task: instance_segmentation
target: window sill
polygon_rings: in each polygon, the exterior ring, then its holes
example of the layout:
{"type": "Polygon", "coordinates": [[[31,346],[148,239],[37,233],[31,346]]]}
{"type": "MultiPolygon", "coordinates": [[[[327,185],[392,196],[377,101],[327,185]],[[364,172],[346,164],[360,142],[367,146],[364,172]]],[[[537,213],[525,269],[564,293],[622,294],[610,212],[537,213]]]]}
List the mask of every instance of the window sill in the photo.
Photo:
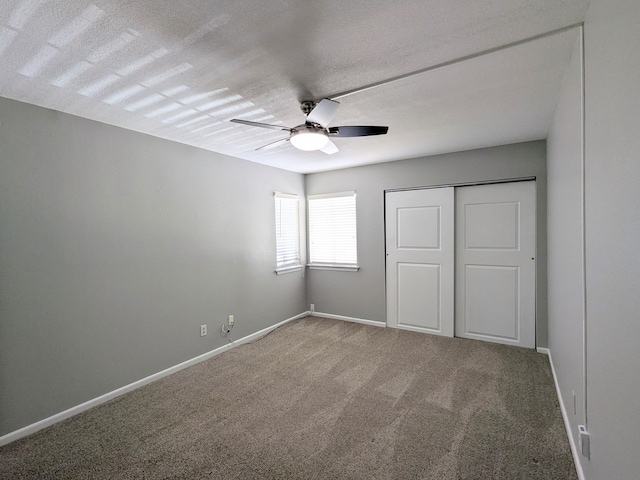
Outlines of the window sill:
{"type": "Polygon", "coordinates": [[[358,271],[360,266],[356,265],[352,265],[330,264],[309,264],[306,266],[310,269],[323,270],[346,271],[358,271]]]}
{"type": "Polygon", "coordinates": [[[302,265],[297,265],[299,266],[287,267],[274,270],[277,275],[281,275],[289,273],[297,272],[302,270],[302,265]]]}

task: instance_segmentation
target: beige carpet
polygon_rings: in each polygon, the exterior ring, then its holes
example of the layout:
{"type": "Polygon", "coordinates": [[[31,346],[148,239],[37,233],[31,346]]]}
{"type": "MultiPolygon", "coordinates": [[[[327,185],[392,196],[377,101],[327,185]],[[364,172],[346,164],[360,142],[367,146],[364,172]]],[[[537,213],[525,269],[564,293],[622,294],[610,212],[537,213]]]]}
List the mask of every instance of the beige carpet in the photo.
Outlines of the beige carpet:
{"type": "Polygon", "coordinates": [[[439,479],[577,479],[547,358],[533,351],[470,340],[440,337],[326,319],[306,318],[286,325],[254,343],[244,345],[130,393],[0,449],[0,479],[439,479]]]}

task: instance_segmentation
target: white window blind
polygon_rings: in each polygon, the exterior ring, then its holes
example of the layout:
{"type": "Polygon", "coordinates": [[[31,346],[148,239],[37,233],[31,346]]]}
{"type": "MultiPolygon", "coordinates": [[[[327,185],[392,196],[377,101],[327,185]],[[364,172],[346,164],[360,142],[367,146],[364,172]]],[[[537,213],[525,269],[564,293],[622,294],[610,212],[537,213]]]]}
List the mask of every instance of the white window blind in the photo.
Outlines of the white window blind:
{"type": "Polygon", "coordinates": [[[276,272],[288,270],[297,269],[301,268],[300,243],[299,200],[298,196],[276,192],[274,195],[275,199],[276,239],[276,272]]]}
{"type": "Polygon", "coordinates": [[[308,196],[309,240],[309,252],[311,265],[325,265],[341,267],[357,267],[356,199],[356,195],[354,191],[317,195],[308,196]]]}

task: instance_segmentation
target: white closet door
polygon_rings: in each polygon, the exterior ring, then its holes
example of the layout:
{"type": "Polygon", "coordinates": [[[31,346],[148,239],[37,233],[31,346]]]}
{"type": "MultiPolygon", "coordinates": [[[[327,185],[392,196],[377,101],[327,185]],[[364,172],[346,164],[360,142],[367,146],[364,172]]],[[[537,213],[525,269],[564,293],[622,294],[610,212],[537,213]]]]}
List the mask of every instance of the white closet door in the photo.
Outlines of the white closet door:
{"type": "Polygon", "coordinates": [[[387,289],[387,326],[453,337],[454,322],[454,189],[450,187],[396,192],[387,192],[386,197],[386,253],[387,289]]]}
{"type": "Polygon", "coordinates": [[[456,309],[455,332],[456,336],[533,348],[535,345],[535,181],[461,187],[456,189],[456,309]]]}

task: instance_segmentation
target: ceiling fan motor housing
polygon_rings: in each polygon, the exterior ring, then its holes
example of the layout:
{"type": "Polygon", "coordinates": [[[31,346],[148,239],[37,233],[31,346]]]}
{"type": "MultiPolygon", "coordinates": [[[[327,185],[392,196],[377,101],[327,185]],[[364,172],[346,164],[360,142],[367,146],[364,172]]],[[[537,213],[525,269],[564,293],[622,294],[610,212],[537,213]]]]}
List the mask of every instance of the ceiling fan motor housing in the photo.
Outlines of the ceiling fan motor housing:
{"type": "Polygon", "coordinates": [[[309,114],[317,104],[317,102],[313,101],[305,101],[301,102],[300,107],[301,111],[306,115],[310,115],[309,114]]]}

